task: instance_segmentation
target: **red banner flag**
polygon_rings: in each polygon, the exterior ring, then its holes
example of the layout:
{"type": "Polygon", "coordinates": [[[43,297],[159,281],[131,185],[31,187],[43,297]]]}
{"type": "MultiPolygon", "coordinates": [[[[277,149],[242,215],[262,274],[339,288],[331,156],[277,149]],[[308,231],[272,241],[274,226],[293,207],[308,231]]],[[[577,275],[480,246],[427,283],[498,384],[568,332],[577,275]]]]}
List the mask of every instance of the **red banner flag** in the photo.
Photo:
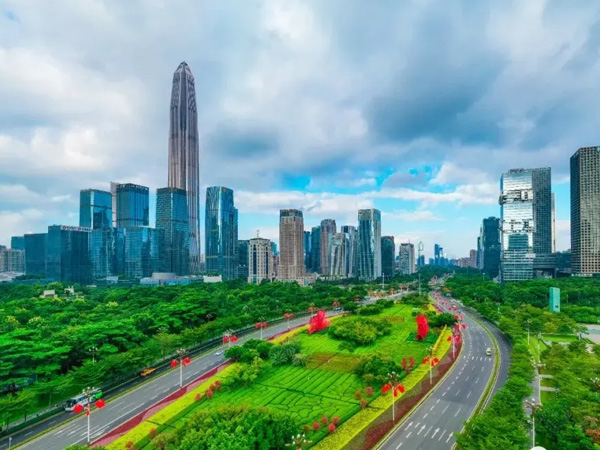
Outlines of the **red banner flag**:
{"type": "Polygon", "coordinates": [[[73,411],[75,413],[79,413],[83,411],[83,406],[80,404],[76,404],[73,411]]]}
{"type": "Polygon", "coordinates": [[[186,366],[191,363],[191,359],[188,357],[186,357],[182,362],[184,366],[186,366]]]}
{"type": "Polygon", "coordinates": [[[175,359],[173,359],[170,364],[171,367],[174,368],[178,365],[178,361],[175,359]]]}
{"type": "Polygon", "coordinates": [[[95,402],[95,406],[99,409],[103,408],[106,404],[104,400],[102,399],[100,399],[95,402]]]}

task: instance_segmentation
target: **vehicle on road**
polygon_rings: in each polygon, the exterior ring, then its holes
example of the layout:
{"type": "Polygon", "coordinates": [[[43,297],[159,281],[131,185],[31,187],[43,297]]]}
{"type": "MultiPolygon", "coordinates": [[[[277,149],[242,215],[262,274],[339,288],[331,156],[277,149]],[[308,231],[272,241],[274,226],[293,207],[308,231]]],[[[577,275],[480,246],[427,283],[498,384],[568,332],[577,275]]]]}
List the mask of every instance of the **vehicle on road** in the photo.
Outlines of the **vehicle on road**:
{"type": "MultiPolygon", "coordinates": [[[[75,407],[79,404],[85,408],[88,404],[87,396],[82,393],[72,398],[67,400],[64,404],[64,411],[73,411],[75,407]]],[[[103,396],[102,390],[98,388],[93,388],[91,396],[91,402],[94,402],[99,399],[103,396]]]]}
{"type": "Polygon", "coordinates": [[[219,356],[223,354],[223,351],[218,351],[213,355],[218,356],[219,356]]]}
{"type": "Polygon", "coordinates": [[[487,356],[491,356],[492,352],[491,348],[488,347],[486,350],[486,354],[487,356]]]}
{"type": "Polygon", "coordinates": [[[156,370],[156,368],[146,368],[142,370],[140,374],[141,377],[145,377],[155,372],[156,370]]]}

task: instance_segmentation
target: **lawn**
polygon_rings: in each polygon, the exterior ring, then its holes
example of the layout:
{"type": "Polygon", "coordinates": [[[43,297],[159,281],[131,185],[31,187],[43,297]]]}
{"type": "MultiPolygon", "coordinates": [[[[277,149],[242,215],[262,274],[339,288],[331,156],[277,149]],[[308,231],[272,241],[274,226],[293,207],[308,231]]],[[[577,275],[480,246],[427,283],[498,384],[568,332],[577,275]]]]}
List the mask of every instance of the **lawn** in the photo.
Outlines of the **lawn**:
{"type": "Polygon", "coordinates": [[[538,353],[538,342],[539,344],[539,352],[542,353],[547,347],[542,340],[540,340],[535,336],[532,335],[530,338],[529,348],[531,353],[534,357],[537,362],[541,361],[540,360],[540,356],[538,353]]]}
{"type": "Polygon", "coordinates": [[[567,343],[574,342],[578,340],[578,336],[573,334],[545,334],[542,336],[544,340],[550,342],[555,342],[559,343],[562,342],[567,343]]]}
{"type": "MultiPolygon", "coordinates": [[[[306,368],[289,365],[265,368],[255,382],[247,387],[223,388],[215,393],[213,398],[195,402],[185,401],[186,395],[176,402],[182,402],[179,410],[176,403],[167,408],[178,411],[174,414],[157,414],[138,427],[143,430],[148,429],[147,421],[151,423],[159,433],[172,431],[183,424],[191,415],[200,410],[213,410],[225,405],[247,405],[252,408],[265,407],[289,413],[297,418],[300,425],[311,425],[325,415],[331,418],[338,415],[342,423],[361,410],[360,401],[354,397],[356,390],[363,390],[366,386],[363,380],[353,373],[360,361],[361,356],[379,352],[391,357],[399,364],[403,358],[413,357],[418,364],[426,354],[429,343],[412,341],[408,336],[416,330],[415,318],[411,316],[412,308],[404,305],[395,305],[376,317],[387,317],[392,326],[391,333],[378,339],[371,345],[351,351],[338,349],[341,342],[330,337],[326,331],[310,335],[304,330],[298,333],[296,339],[301,345],[301,353],[308,357],[306,368]]],[[[138,450],[152,450],[156,447],[146,439],[139,441],[140,433],[134,429],[108,446],[110,450],[120,450],[125,448],[125,443],[134,435],[138,437],[138,450]]],[[[317,433],[311,433],[310,439],[315,444],[327,435],[327,430],[323,428],[317,433]]],[[[369,401],[380,395],[377,388],[369,401]]],[[[194,398],[196,391],[186,394],[194,398]]],[[[203,387],[197,392],[203,392],[207,388],[203,387]]]]}

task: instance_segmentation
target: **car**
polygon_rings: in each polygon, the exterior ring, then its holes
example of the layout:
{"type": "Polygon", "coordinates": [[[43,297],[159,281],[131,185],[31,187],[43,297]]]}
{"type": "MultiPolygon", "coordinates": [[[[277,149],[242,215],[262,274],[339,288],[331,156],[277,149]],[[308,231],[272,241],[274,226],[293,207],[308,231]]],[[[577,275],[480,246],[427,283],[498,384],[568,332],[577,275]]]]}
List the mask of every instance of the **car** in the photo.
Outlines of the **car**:
{"type": "Polygon", "coordinates": [[[492,352],[491,348],[488,347],[486,350],[486,354],[487,356],[491,356],[492,352]]]}
{"type": "Polygon", "coordinates": [[[223,351],[218,351],[213,355],[218,356],[223,355],[223,351]]]}
{"type": "Polygon", "coordinates": [[[145,377],[151,374],[156,371],[156,368],[146,368],[142,370],[140,374],[141,377],[145,377]]]}

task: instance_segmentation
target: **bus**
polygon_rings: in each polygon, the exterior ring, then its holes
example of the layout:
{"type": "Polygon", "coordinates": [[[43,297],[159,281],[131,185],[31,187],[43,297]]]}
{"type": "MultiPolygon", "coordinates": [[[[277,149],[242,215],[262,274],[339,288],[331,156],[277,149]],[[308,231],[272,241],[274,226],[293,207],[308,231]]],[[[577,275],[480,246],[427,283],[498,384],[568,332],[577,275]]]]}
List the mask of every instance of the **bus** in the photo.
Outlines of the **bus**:
{"type": "MultiPolygon", "coordinates": [[[[82,393],[66,401],[64,405],[64,411],[73,411],[76,405],[79,404],[86,408],[87,404],[87,399],[86,395],[82,393]]],[[[101,398],[103,394],[100,388],[93,388],[91,398],[92,403],[101,398]]]]}

